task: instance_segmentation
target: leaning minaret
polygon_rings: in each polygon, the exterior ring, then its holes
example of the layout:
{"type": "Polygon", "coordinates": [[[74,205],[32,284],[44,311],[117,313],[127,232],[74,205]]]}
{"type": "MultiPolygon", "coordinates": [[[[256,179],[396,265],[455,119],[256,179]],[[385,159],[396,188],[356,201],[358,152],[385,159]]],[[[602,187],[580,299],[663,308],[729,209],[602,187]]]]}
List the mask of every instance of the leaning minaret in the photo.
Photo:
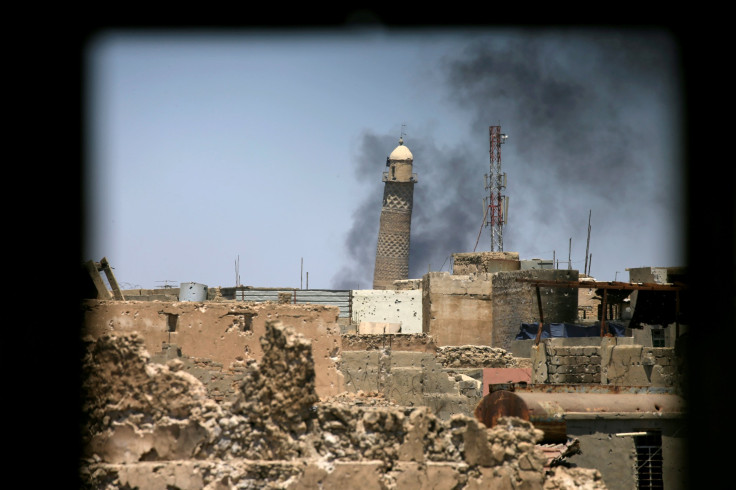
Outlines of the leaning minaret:
{"type": "Polygon", "coordinates": [[[416,174],[412,173],[413,156],[407,147],[403,145],[403,138],[399,138],[399,145],[395,148],[387,159],[386,166],[390,169],[383,173],[382,179],[385,184],[378,236],[374,275],[373,289],[392,289],[392,284],[394,280],[408,279],[409,269],[409,254],[411,219],[414,185],[417,181],[416,174]]]}

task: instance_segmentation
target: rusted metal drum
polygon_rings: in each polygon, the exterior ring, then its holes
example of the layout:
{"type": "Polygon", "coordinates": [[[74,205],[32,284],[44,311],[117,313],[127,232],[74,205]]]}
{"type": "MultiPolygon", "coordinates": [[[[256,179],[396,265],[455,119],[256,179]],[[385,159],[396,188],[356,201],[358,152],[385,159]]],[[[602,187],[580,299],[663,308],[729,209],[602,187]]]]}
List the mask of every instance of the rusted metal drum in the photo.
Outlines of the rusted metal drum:
{"type": "Polygon", "coordinates": [[[530,410],[528,405],[522,397],[510,391],[502,390],[496,390],[485,396],[477,406],[474,412],[475,418],[490,428],[496,425],[500,417],[509,416],[514,416],[530,422],[538,429],[542,430],[544,435],[541,443],[545,444],[565,442],[567,438],[566,424],[565,419],[540,409],[535,405],[536,410],[530,410]]]}
{"type": "Polygon", "coordinates": [[[513,416],[529,421],[529,411],[525,403],[521,398],[510,391],[503,390],[499,390],[486,395],[479,403],[476,407],[474,413],[475,417],[489,428],[495,426],[500,417],[509,416],[513,416]]]}

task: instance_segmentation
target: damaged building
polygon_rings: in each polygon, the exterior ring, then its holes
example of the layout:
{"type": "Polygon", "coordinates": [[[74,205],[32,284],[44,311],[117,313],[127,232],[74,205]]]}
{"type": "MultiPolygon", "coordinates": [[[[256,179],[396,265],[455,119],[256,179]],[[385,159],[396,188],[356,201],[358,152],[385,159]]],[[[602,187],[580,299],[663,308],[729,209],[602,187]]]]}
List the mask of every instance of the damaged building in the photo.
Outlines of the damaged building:
{"type": "MultiPolygon", "coordinates": [[[[667,335],[661,346],[657,330],[685,334],[680,315],[655,318],[672,324],[654,325],[652,316],[638,316],[640,328],[629,328],[630,320],[606,316],[632,309],[618,298],[620,308],[598,308],[599,319],[583,318],[577,302],[585,289],[609,296],[598,284],[580,279],[577,271],[548,269],[542,261],[521,261],[516,253],[455,254],[452,273],[431,272],[418,280],[397,280],[386,290],[326,291],[208,287],[187,282],[179,288],[121,291],[114,282],[83,302],[86,382],[83,478],[89,488],[332,488],[340,485],[387,488],[682,488],[684,439],[683,360],[676,347],[677,335],[667,335]]],[[[624,283],[638,292],[631,319],[650,288],[674,286],[661,277],[658,282],[624,283]]],[[[102,261],[88,271],[106,270],[102,261]]]]}
{"type": "MultiPolygon", "coordinates": [[[[574,269],[556,269],[551,261],[521,258],[516,252],[454,253],[449,272],[429,272],[418,279],[409,279],[409,247],[414,184],[413,155],[401,140],[387,159],[372,290],[322,290],[294,288],[218,287],[182,282],[178,288],[121,290],[106,259],[83,264],[88,287],[82,300],[83,380],[82,462],[79,469],[83,488],[127,489],[356,488],[397,489],[449,488],[458,489],[679,489],[685,486],[685,358],[681,344],[687,333],[687,291],[682,268],[631,268],[628,282],[600,282],[574,269]]],[[[504,224],[501,194],[492,199],[496,225],[504,224]]]]}

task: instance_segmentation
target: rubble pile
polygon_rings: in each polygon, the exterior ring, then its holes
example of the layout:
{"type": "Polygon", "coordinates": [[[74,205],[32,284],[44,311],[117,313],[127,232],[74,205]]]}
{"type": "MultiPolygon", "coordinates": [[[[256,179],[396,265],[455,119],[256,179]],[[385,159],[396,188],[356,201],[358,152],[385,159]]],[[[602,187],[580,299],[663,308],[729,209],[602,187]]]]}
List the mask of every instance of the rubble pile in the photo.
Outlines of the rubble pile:
{"type": "Polygon", "coordinates": [[[572,468],[559,467],[548,471],[546,477],[544,485],[544,490],[572,490],[576,489],[595,490],[604,490],[607,488],[602,478],[600,471],[593,469],[570,467],[572,468]]]}
{"type": "Polygon", "coordinates": [[[82,409],[86,424],[81,439],[86,455],[112,463],[127,463],[139,461],[182,459],[194,457],[209,436],[208,422],[217,417],[221,411],[216,402],[208,398],[204,386],[190,374],[179,371],[182,361],[174,360],[165,365],[149,363],[149,354],[144,350],[142,338],[136,334],[127,336],[106,335],[89,344],[83,363],[83,394],[82,409]]]}
{"type": "Polygon", "coordinates": [[[501,368],[518,367],[518,362],[511,353],[507,352],[505,349],[486,346],[467,345],[465,346],[445,346],[437,348],[437,361],[445,367],[482,368],[501,368]]]}
{"type": "Polygon", "coordinates": [[[374,407],[378,406],[387,407],[397,407],[400,405],[389,399],[387,399],[384,393],[375,390],[366,392],[362,390],[358,390],[357,392],[349,392],[347,391],[335,396],[329,398],[324,401],[318,403],[319,405],[332,404],[340,404],[354,406],[370,406],[374,407]]]}
{"type": "Polygon", "coordinates": [[[415,346],[410,350],[416,350],[416,346],[424,346],[424,350],[433,351],[436,349],[433,338],[425,333],[393,335],[391,334],[358,334],[346,333],[342,335],[342,344],[344,350],[378,350],[388,348],[395,350],[402,350],[402,346],[415,346]]]}
{"type": "MultiPolygon", "coordinates": [[[[105,336],[89,345],[84,364],[86,378],[83,409],[87,419],[85,434],[86,456],[81,468],[85,488],[121,489],[126,488],[327,488],[360,484],[362,488],[422,488],[438,477],[450,482],[448,489],[480,486],[495,488],[546,488],[545,455],[536,445],[544,435],[530,423],[514,417],[501,418],[491,430],[471,416],[455,415],[446,421],[437,418],[428,407],[404,407],[393,405],[377,393],[348,394],[319,402],[315,393],[311,343],[293,329],[277,322],[268,324],[261,342],[265,354],[260,362],[249,362],[237,401],[219,404],[207,398],[203,385],[192,376],[179,370],[180,361],[174,360],[165,365],[152,364],[138,336],[105,336]]],[[[575,473],[574,481],[594,481],[595,473],[575,473]]],[[[567,475],[567,468],[555,468],[555,482],[567,475]]],[[[563,482],[551,488],[577,488],[563,482]]]]}
{"type": "Polygon", "coordinates": [[[230,431],[241,435],[240,446],[246,451],[238,456],[253,459],[286,459],[302,456],[303,452],[298,440],[311,429],[313,415],[310,409],[318,400],[315,390],[315,374],[310,341],[279,322],[266,325],[266,334],[260,339],[264,354],[260,364],[252,360],[248,365],[237,400],[232,404],[232,411],[238,422],[243,418],[248,420],[245,425],[239,424],[229,427],[230,431]]]}

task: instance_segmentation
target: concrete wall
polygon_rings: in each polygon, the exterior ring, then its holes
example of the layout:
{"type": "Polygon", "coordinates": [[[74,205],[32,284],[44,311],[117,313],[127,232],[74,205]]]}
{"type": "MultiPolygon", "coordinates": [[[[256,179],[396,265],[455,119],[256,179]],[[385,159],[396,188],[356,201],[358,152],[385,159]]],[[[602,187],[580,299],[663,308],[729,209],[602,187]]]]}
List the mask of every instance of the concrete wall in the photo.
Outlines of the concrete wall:
{"type": "Polygon", "coordinates": [[[548,260],[536,258],[535,259],[523,260],[520,261],[520,270],[543,269],[554,269],[554,265],[552,259],[548,260]]]}
{"type": "Polygon", "coordinates": [[[438,362],[434,352],[404,351],[387,348],[370,350],[342,350],[340,369],[344,377],[346,389],[351,392],[380,392],[387,398],[402,406],[428,406],[440,419],[448,419],[455,414],[473,416],[473,412],[482,397],[482,368],[446,368],[438,362]]]}
{"type": "Polygon", "coordinates": [[[342,345],[339,327],[337,323],[339,308],[317,305],[284,305],[269,303],[256,304],[236,301],[218,302],[171,302],[87,300],[83,304],[85,321],[83,334],[96,338],[107,333],[128,333],[136,331],[144,338],[146,348],[152,356],[161,353],[164,347],[173,344],[181,351],[182,356],[207,359],[222,366],[222,370],[233,372],[249,359],[260,360],[263,354],[259,339],[264,335],[266,321],[280,320],[286,325],[293,327],[312,341],[316,375],[316,392],[321,397],[332,396],[344,391],[342,375],[338,370],[336,362],[339,357],[342,345]]]}
{"type": "Polygon", "coordinates": [[[180,348],[174,344],[163,344],[160,353],[149,353],[152,363],[167,365],[172,361],[180,363],[178,370],[192,375],[203,384],[210,398],[217,401],[235,401],[246,370],[246,363],[237,361],[226,367],[221,363],[205,358],[191,357],[183,354],[180,348]]]}
{"type": "MultiPolygon", "coordinates": [[[[512,272],[499,272],[492,275],[492,295],[491,300],[493,341],[490,345],[508,350],[509,351],[522,323],[539,322],[539,312],[535,288],[529,283],[517,281],[517,278],[568,281],[578,281],[578,270],[552,270],[538,269],[512,272]]],[[[544,323],[575,323],[577,316],[578,290],[571,288],[555,288],[541,287],[541,291],[544,323]]]]}
{"type": "Polygon", "coordinates": [[[546,352],[547,366],[547,380],[542,382],[557,384],[592,383],[601,383],[601,358],[599,346],[564,346],[545,342],[544,347],[546,352]]]}
{"type": "Polygon", "coordinates": [[[422,295],[423,293],[422,331],[433,337],[437,346],[458,345],[493,345],[491,298],[491,274],[463,275],[451,275],[447,272],[430,272],[423,277],[422,295]]]}
{"type": "MultiPolygon", "coordinates": [[[[674,348],[676,345],[678,328],[674,323],[666,326],[642,324],[642,328],[634,328],[629,330],[634,340],[634,343],[647,347],[653,347],[653,330],[658,331],[662,330],[661,333],[664,339],[664,347],[670,347],[674,348]]],[[[688,329],[687,325],[679,325],[679,335],[686,333],[688,329]]]]}
{"type": "Polygon", "coordinates": [[[358,324],[362,322],[397,323],[401,325],[400,334],[415,334],[422,333],[422,292],[418,289],[413,290],[353,290],[352,305],[352,323],[358,324]]]}
{"type": "Polygon", "coordinates": [[[537,348],[531,347],[532,371],[532,383],[568,384],[585,383],[620,386],[679,388],[680,384],[680,368],[673,348],[654,348],[633,344],[633,339],[628,337],[606,337],[602,338],[555,338],[542,340],[537,348]]]}
{"type": "MultiPolygon", "coordinates": [[[[530,283],[520,282],[516,278],[569,281],[578,281],[578,270],[556,270],[536,269],[534,270],[458,275],[445,272],[432,272],[424,275],[422,288],[423,296],[422,331],[432,336],[438,346],[457,345],[486,345],[510,350],[521,324],[539,321],[539,312],[535,289],[530,283]]],[[[578,292],[576,288],[548,288],[541,288],[544,322],[574,322],[577,318],[577,306],[578,292]]]]}
{"type": "MultiPolygon", "coordinates": [[[[152,301],[156,300],[161,301],[178,301],[180,291],[180,287],[171,288],[145,289],[130,289],[122,291],[123,295],[126,300],[137,301],[152,301]]],[[[207,294],[211,294],[210,289],[207,294]]]]}
{"type": "Polygon", "coordinates": [[[407,279],[405,280],[398,280],[393,282],[392,289],[399,290],[421,290],[422,280],[420,279],[407,279]]]}
{"type": "Polygon", "coordinates": [[[448,419],[454,414],[462,414],[473,417],[474,411],[489,383],[496,382],[529,381],[530,369],[515,369],[518,363],[510,354],[500,349],[477,346],[456,346],[436,347],[429,337],[417,335],[351,335],[344,337],[342,354],[339,367],[344,376],[346,389],[351,392],[378,392],[398,404],[405,406],[429,406],[441,419],[448,419]]]}
{"type": "Polygon", "coordinates": [[[674,348],[660,347],[646,347],[634,344],[630,345],[621,345],[617,342],[617,338],[602,338],[601,343],[601,383],[610,385],[627,386],[652,386],[675,387],[679,386],[680,376],[678,364],[674,348]]]}
{"type": "Polygon", "coordinates": [[[639,267],[637,268],[625,268],[629,273],[630,282],[637,283],[654,283],[661,284],[670,283],[674,280],[682,276],[685,272],[685,267],[639,267]]]}
{"type": "Polygon", "coordinates": [[[463,275],[485,273],[490,273],[502,271],[514,271],[520,269],[519,253],[515,252],[476,252],[472,253],[458,253],[452,254],[453,261],[452,270],[452,275],[463,275]]]}
{"type": "Polygon", "coordinates": [[[615,435],[650,430],[661,430],[662,442],[663,488],[677,490],[685,488],[686,476],[684,427],[684,419],[662,419],[658,420],[644,419],[612,420],[611,419],[567,419],[567,432],[569,437],[579,438],[582,453],[570,458],[571,462],[581,467],[599,469],[609,490],[630,490],[636,487],[636,454],[634,437],[615,435]]]}

